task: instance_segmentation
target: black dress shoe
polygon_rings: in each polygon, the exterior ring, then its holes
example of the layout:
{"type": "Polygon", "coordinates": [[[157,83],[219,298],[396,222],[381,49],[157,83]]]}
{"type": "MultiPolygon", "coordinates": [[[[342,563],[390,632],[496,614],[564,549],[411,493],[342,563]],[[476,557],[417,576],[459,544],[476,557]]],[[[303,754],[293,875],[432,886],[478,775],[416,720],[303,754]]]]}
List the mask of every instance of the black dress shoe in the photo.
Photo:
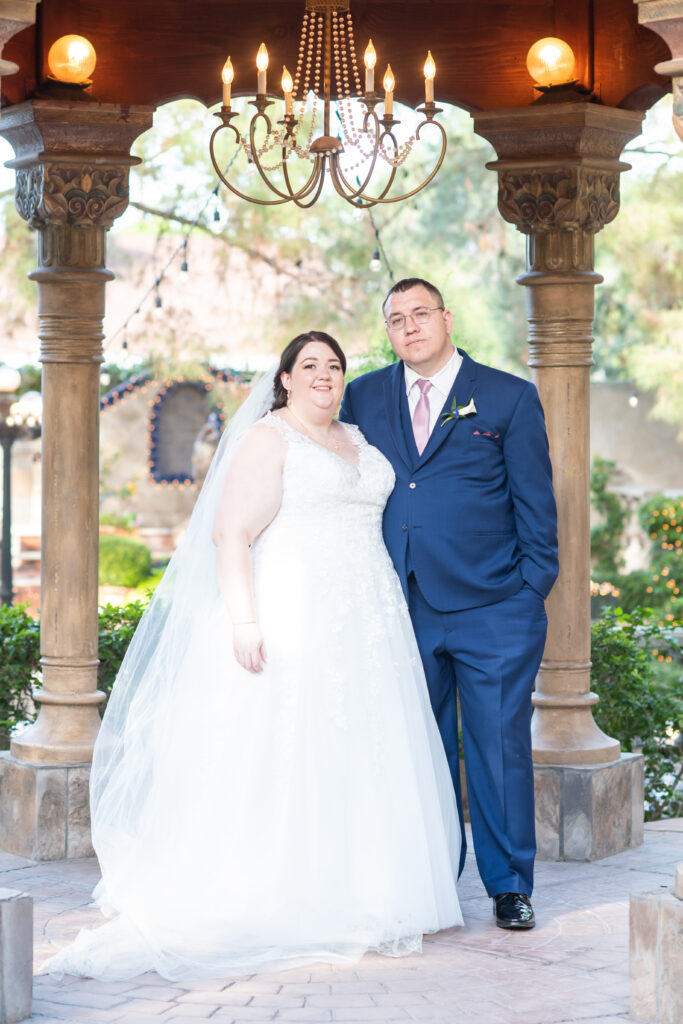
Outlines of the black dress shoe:
{"type": "Polygon", "coordinates": [[[529,898],[525,893],[507,892],[493,896],[495,922],[498,927],[509,929],[532,929],[535,925],[534,912],[529,898]]]}

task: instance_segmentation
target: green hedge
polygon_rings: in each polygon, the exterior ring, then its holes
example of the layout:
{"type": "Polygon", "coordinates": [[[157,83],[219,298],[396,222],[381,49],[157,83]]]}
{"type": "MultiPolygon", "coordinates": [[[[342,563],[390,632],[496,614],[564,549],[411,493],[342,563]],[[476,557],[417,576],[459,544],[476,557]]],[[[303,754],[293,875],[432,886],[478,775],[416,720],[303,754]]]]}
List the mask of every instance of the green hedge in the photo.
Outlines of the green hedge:
{"type": "Polygon", "coordinates": [[[17,723],[29,720],[32,716],[31,693],[40,659],[40,624],[29,616],[24,605],[10,606],[0,605],[0,649],[2,653],[0,664],[0,749],[8,749],[11,728],[17,723]]]}
{"type": "Polygon", "coordinates": [[[102,534],[100,538],[99,557],[99,585],[111,585],[135,588],[151,573],[151,554],[149,548],[141,542],[124,536],[102,534]]]}
{"type": "MultiPolygon", "coordinates": [[[[32,721],[35,716],[31,698],[33,688],[40,685],[40,656],[39,623],[30,617],[24,605],[0,606],[0,647],[2,654],[0,665],[0,750],[9,747],[10,732],[13,727],[32,721]]],[[[121,607],[106,605],[99,610],[99,646],[98,687],[109,695],[119,668],[136,627],[146,607],[147,601],[137,601],[121,607]]],[[[99,708],[104,711],[104,702],[99,708]]]]}
{"type": "Polygon", "coordinates": [[[681,816],[683,812],[683,770],[681,740],[683,713],[682,653],[669,628],[662,627],[645,608],[627,614],[618,609],[605,611],[602,617],[592,625],[591,668],[591,684],[600,699],[594,711],[596,722],[605,733],[619,740],[624,751],[642,750],[645,758],[645,815],[648,820],[681,816]]]}

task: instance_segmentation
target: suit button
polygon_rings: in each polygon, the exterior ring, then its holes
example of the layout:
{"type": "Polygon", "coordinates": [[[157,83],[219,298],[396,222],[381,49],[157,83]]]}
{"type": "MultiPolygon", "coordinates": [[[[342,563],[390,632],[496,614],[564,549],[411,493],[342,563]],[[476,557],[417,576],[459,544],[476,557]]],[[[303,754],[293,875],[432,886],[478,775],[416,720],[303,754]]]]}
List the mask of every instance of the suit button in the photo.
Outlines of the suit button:
{"type": "Polygon", "coordinates": [[[411,489],[415,489],[416,487],[416,483],[414,482],[410,482],[409,487],[411,489]]]}
{"type": "Polygon", "coordinates": [[[404,532],[408,530],[408,528],[407,524],[403,523],[401,528],[404,532]]]}

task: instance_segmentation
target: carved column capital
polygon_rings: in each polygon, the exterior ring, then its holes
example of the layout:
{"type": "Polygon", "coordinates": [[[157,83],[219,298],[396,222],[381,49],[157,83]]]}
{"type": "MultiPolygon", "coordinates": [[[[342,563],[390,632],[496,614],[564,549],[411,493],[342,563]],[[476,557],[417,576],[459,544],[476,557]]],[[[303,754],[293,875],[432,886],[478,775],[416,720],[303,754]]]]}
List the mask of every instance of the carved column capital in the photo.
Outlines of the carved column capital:
{"type": "Polygon", "coordinates": [[[502,167],[499,171],[499,187],[498,208],[504,219],[514,224],[524,234],[562,230],[579,230],[594,234],[616,217],[619,209],[619,170],[593,168],[576,165],[560,168],[526,168],[522,170],[502,167]]]}
{"type": "Polygon", "coordinates": [[[619,175],[630,166],[619,159],[622,149],[630,139],[639,134],[643,114],[603,107],[596,104],[567,103],[474,114],[475,130],[492,143],[500,159],[486,165],[498,173],[499,184],[498,205],[502,216],[529,237],[528,260],[529,271],[591,271],[593,266],[593,236],[617,216],[620,200],[619,175]]]}
{"type": "Polygon", "coordinates": [[[34,228],[42,228],[50,224],[78,227],[95,227],[108,229],[127,206],[129,165],[124,164],[100,166],[92,164],[73,164],[45,162],[17,168],[15,200],[20,215],[34,228]]]}
{"type": "Polygon", "coordinates": [[[672,54],[672,60],[655,65],[655,71],[662,75],[672,77],[673,103],[673,124],[678,135],[683,141],[683,0],[634,0],[638,5],[638,23],[645,25],[660,36],[668,45],[672,54]]]}
{"type": "Polygon", "coordinates": [[[114,105],[46,99],[35,99],[7,109],[0,130],[13,146],[16,156],[8,165],[17,171],[15,202],[20,215],[39,232],[39,268],[56,267],[92,269],[105,267],[105,232],[127,207],[129,168],[139,160],[130,155],[130,147],[138,135],[151,125],[153,109],[149,107],[131,108],[114,105]]]}

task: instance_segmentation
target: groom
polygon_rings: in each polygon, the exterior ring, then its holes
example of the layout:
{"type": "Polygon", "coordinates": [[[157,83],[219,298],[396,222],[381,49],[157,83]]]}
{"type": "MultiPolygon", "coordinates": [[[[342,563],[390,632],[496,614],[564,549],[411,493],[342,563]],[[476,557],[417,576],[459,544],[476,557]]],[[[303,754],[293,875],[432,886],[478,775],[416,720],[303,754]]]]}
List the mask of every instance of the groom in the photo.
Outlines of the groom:
{"type": "Polygon", "coordinates": [[[356,379],[347,386],[339,418],[359,425],[369,442],[381,450],[393,465],[397,480],[384,514],[384,538],[405,592],[425,670],[432,704],[448,759],[463,826],[460,786],[457,701],[459,695],[470,816],[478,868],[488,894],[493,898],[496,924],[504,928],[530,928],[535,925],[531,902],[535,848],[533,772],[530,729],[532,689],[543,651],[547,625],[544,603],[557,575],[556,513],[543,411],[534,384],[476,362],[450,342],[452,318],[437,287],[424,280],[412,277],[395,283],[382,305],[388,336],[399,362],[356,379]]]}

